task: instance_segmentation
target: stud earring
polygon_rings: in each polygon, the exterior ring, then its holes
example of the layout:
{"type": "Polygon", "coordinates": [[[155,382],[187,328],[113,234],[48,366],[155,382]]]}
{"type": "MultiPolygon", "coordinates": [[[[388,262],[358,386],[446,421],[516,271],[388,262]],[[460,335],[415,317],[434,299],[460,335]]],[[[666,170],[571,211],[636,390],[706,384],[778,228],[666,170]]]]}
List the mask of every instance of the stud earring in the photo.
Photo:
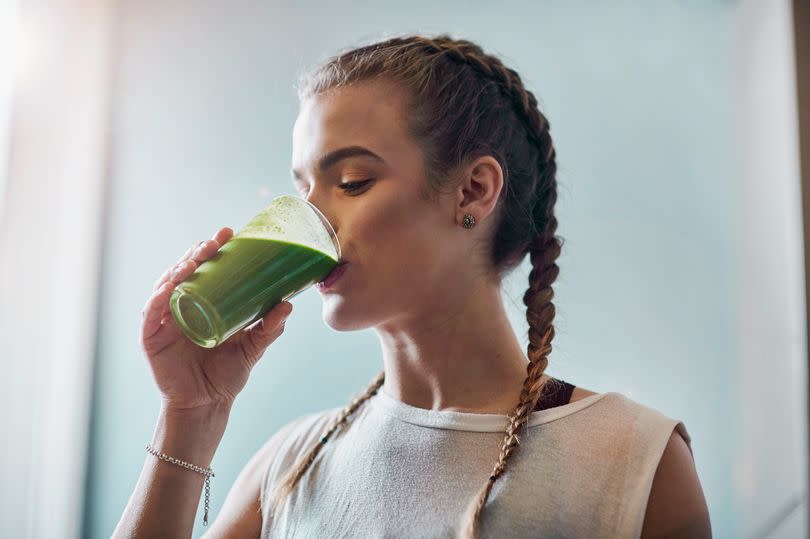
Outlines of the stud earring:
{"type": "Polygon", "coordinates": [[[475,217],[471,214],[468,213],[464,215],[464,216],[462,224],[463,227],[469,229],[473,227],[475,225],[476,221],[475,217]]]}

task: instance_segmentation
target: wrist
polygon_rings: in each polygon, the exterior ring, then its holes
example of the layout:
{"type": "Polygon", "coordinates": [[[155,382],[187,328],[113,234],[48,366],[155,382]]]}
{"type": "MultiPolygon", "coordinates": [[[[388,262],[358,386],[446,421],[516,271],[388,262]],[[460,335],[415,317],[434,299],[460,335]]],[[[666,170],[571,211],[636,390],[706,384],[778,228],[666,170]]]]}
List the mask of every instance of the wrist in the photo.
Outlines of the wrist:
{"type": "Polygon", "coordinates": [[[207,424],[222,422],[226,423],[232,407],[232,403],[223,403],[225,402],[194,407],[182,407],[172,404],[165,400],[161,400],[160,413],[166,416],[167,419],[176,423],[207,424]]]}
{"type": "Polygon", "coordinates": [[[209,467],[217,448],[225,432],[230,412],[230,405],[178,409],[164,403],[161,407],[152,440],[151,445],[160,452],[175,458],[183,460],[201,467],[209,467]]]}

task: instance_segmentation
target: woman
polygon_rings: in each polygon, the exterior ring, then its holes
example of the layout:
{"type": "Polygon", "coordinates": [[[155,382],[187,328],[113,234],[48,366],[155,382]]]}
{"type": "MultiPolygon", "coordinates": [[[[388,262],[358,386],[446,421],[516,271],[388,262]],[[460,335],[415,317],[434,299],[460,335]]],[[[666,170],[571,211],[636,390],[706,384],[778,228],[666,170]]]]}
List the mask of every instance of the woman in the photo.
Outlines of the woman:
{"type": "MultiPolygon", "coordinates": [[[[403,36],[351,50],[329,60],[299,86],[300,111],[293,130],[293,184],[332,222],[343,248],[345,271],[335,283],[321,290],[326,323],[341,332],[374,327],[381,341],[383,370],[349,406],[300,417],[279,430],[242,470],[208,535],[212,537],[390,537],[711,537],[708,512],[691,454],[690,438],[683,424],[614,392],[597,394],[545,375],[554,335],[553,289],[562,242],[555,234],[556,158],[547,121],[517,73],[471,42],[442,37],[403,36]],[[533,267],[524,299],[529,325],[529,350],[522,351],[501,302],[500,282],[528,253],[533,267]]],[[[139,482],[115,533],[124,536],[190,536],[204,475],[162,461],[170,457],[206,469],[220,443],[235,396],[243,389],[252,367],[282,332],[293,305],[282,302],[257,323],[215,349],[201,349],[181,336],[166,307],[172,290],[233,236],[225,227],[162,276],[143,311],[142,344],[164,399],[152,445],[165,459],[148,458],[139,482]]]]}

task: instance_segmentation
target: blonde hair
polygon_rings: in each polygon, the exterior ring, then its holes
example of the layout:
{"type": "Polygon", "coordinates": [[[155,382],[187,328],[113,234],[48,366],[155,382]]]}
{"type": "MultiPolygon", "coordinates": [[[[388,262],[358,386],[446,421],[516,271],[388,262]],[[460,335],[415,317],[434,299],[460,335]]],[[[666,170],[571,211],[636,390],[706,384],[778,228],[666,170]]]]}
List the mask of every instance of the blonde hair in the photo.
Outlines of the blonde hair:
{"type": "MultiPolygon", "coordinates": [[[[520,443],[519,433],[539,399],[553,339],[555,311],[552,284],[560,273],[556,261],[561,251],[562,239],[555,235],[557,223],[554,213],[557,194],[555,149],[550,136],[549,122],[539,110],[534,95],[524,87],[518,74],[471,42],[440,35],[435,37],[411,36],[393,38],[350,50],[331,58],[310,76],[303,79],[299,88],[299,100],[350,84],[382,78],[395,81],[408,88],[408,129],[424,151],[430,195],[451,185],[461,167],[482,155],[494,155],[504,171],[504,185],[500,197],[501,210],[490,252],[493,270],[501,278],[519,264],[528,252],[532,265],[528,288],[523,296],[529,328],[527,375],[517,403],[509,419],[497,461],[461,518],[459,537],[470,539],[478,537],[480,516],[495,482],[505,471],[510,458],[520,443]]],[[[328,440],[366,400],[375,395],[384,382],[384,372],[379,372],[365,390],[346,406],[318,443],[307,452],[278,483],[268,497],[271,513],[283,503],[328,440]]]]}

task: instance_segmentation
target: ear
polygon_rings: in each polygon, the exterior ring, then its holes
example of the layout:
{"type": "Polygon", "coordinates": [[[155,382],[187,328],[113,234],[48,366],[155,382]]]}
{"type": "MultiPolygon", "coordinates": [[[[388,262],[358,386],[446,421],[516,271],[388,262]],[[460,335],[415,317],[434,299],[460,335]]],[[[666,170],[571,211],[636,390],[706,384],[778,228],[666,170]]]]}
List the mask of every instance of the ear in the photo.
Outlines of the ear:
{"type": "Polygon", "coordinates": [[[504,180],[502,168],[496,159],[489,155],[478,158],[465,168],[458,189],[457,223],[461,223],[466,212],[472,214],[479,223],[483,221],[494,211],[504,184],[504,180]]]}

